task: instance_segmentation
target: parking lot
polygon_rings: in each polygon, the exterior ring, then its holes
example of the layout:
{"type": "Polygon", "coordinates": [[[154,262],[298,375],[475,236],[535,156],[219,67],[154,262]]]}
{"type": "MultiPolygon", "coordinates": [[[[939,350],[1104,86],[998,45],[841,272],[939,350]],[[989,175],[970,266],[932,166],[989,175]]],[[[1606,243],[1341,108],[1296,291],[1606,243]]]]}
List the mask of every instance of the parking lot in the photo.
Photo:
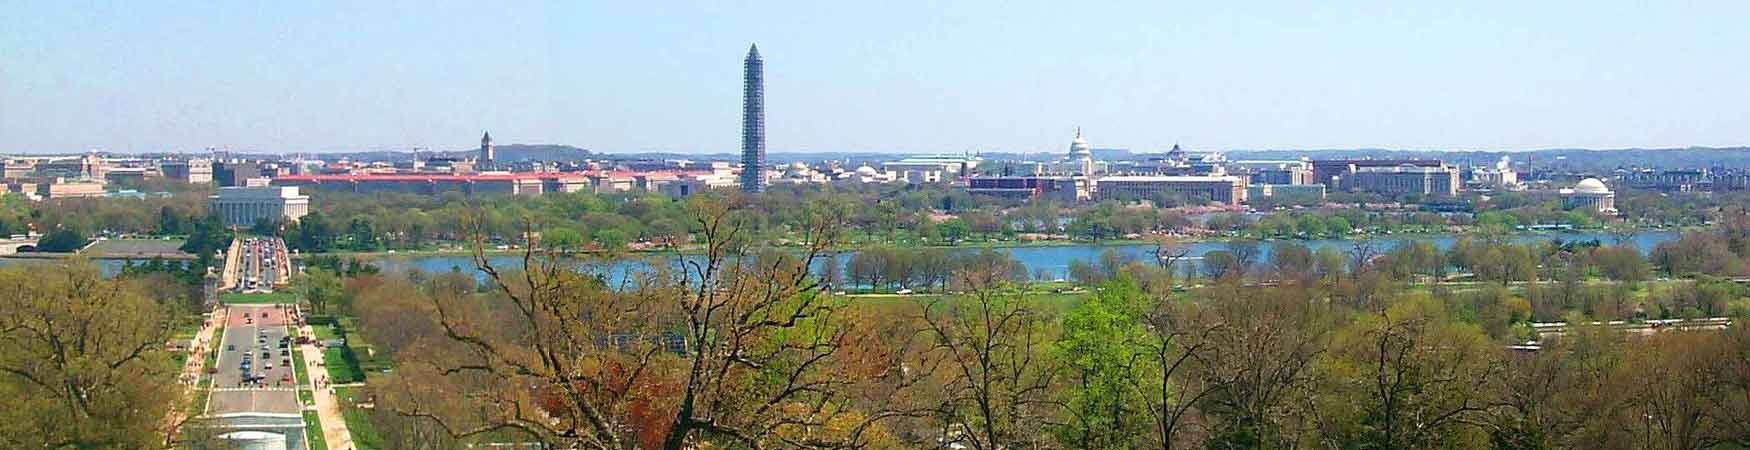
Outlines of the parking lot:
{"type": "Polygon", "coordinates": [[[287,336],[286,310],[272,305],[232,305],[229,310],[213,378],[213,391],[207,414],[219,415],[249,412],[294,414],[300,411],[290,358],[295,345],[280,346],[281,339],[287,336]]]}

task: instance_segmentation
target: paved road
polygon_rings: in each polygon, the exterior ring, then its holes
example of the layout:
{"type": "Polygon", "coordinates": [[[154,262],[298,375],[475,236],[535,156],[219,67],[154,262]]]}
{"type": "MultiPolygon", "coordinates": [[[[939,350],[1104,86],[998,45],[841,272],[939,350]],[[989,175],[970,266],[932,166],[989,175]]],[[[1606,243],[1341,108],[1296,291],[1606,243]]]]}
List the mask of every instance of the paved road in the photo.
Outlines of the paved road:
{"type": "Polygon", "coordinates": [[[213,391],[207,414],[218,415],[247,412],[296,414],[303,410],[297,399],[288,350],[283,357],[279,343],[281,338],[287,335],[286,310],[272,305],[234,305],[229,307],[222,341],[216,350],[220,352],[213,381],[213,391]],[[246,352],[251,354],[251,363],[247,371],[240,368],[246,352]],[[245,375],[260,378],[257,382],[244,382],[245,375]]]}

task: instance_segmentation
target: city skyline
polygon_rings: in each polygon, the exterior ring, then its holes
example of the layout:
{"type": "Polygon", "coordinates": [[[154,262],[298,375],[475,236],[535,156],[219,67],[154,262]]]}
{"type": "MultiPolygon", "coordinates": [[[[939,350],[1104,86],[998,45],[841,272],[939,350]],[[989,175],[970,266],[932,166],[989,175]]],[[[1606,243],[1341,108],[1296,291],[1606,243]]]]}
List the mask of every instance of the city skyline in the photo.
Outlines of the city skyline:
{"type": "Polygon", "coordinates": [[[767,98],[769,152],[1052,152],[1077,125],[1087,128],[1094,147],[1157,151],[1178,143],[1200,150],[1289,149],[1525,150],[1555,148],[1733,147],[1750,144],[1750,93],[1737,87],[1750,84],[1750,32],[1733,24],[1750,6],[1724,1],[1652,6],[1618,2],[1476,5],[1406,5],[1347,2],[1333,5],[1274,4],[1253,6],[1122,4],[1071,8],[1047,3],[998,8],[974,3],[918,8],[832,8],[777,4],[746,7],[524,4],[502,9],[444,5],[271,5],[186,11],[122,4],[106,8],[24,3],[7,8],[31,19],[0,26],[0,52],[31,63],[0,66],[0,153],[196,151],[209,145],[259,153],[466,148],[480,128],[499,129],[506,143],[552,143],[605,152],[735,153],[737,137],[731,55],[752,40],[776,50],[783,70],[764,77],[780,95],[767,98]],[[490,23],[481,31],[448,31],[448,23],[490,23]]]}

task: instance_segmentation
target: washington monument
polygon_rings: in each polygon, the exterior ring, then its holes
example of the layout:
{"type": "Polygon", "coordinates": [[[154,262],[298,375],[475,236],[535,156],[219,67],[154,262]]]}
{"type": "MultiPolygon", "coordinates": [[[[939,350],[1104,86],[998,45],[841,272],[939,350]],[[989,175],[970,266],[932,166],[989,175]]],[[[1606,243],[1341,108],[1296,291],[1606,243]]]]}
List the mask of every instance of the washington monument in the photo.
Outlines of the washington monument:
{"type": "Polygon", "coordinates": [[[764,188],[763,168],[765,163],[765,143],[763,84],[763,62],[757,49],[757,45],[752,45],[744,62],[744,85],[742,135],[741,150],[742,150],[740,183],[742,192],[763,192],[764,188]]]}

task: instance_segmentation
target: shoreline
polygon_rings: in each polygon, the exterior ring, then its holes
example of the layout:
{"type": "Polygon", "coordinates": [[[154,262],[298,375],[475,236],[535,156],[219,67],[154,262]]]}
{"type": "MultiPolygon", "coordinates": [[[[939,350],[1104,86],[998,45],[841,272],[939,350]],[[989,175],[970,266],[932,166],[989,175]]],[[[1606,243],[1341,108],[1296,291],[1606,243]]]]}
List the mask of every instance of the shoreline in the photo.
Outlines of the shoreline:
{"type": "MultiPolygon", "coordinates": [[[[1085,246],[1092,247],[1123,247],[1151,245],[1158,241],[1150,239],[1117,239],[1093,241],[1064,239],[1060,240],[1011,241],[989,241],[952,245],[904,245],[884,244],[849,246],[834,246],[827,251],[833,253],[851,252],[870,247],[889,246],[909,248],[954,249],[974,250],[1085,246]]],[[[156,253],[91,255],[78,253],[17,253],[0,256],[0,260],[56,260],[80,257],[96,260],[127,261],[147,261],[156,257],[166,260],[183,261],[195,259],[193,255],[182,253],[156,253]]],[[[470,257],[475,253],[471,250],[441,249],[437,250],[353,251],[326,252],[312,255],[293,253],[292,259],[301,260],[311,256],[326,256],[347,259],[391,259],[403,257],[470,257]]],[[[1392,234],[1361,234],[1340,237],[1269,239],[1256,239],[1261,243],[1284,241],[1293,242],[1342,241],[1364,239],[1386,241],[1405,239],[1413,240],[1460,236],[1472,233],[1454,232],[1419,232],[1392,234]]],[[[701,254],[704,250],[692,247],[676,249],[651,249],[618,251],[577,251],[572,253],[581,256],[615,256],[634,257],[701,254]]],[[[1525,230],[1506,234],[1513,237],[1576,234],[1609,237],[1609,232],[1605,230],[1530,231],[1525,230]]],[[[1176,244],[1198,244],[1232,242],[1243,238],[1223,236],[1170,238],[1176,244]]],[[[1635,235],[1658,233],[1679,233],[1690,231],[1690,227],[1636,230],[1635,235]]],[[[522,254],[520,249],[490,249],[483,252],[489,256],[512,256],[522,254]]],[[[780,249],[796,249],[801,247],[785,246],[780,249]]]]}

